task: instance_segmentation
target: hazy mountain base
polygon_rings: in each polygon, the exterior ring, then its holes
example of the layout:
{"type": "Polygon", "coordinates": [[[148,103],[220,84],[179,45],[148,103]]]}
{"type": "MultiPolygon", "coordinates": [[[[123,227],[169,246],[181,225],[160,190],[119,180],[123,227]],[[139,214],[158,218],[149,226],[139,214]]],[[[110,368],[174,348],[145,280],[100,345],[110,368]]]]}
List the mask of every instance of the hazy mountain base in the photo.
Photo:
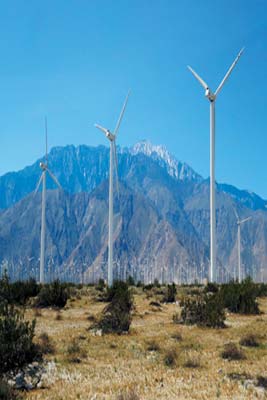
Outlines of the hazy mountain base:
{"type": "MultiPolygon", "coordinates": [[[[260,299],[260,307],[264,314],[257,316],[242,316],[228,313],[226,323],[228,327],[224,329],[202,329],[195,326],[185,326],[173,324],[172,315],[180,310],[177,304],[163,304],[160,308],[150,305],[151,300],[157,300],[157,296],[146,295],[141,289],[135,289],[134,299],[136,306],[129,335],[119,335],[94,336],[88,329],[106,305],[95,301],[95,288],[82,289],[83,295],[69,301],[59,318],[58,312],[50,309],[42,310],[41,315],[37,315],[37,334],[47,333],[55,345],[56,353],[46,358],[56,361],[56,369],[47,388],[27,393],[25,398],[38,400],[51,399],[57,400],[96,399],[102,400],[133,399],[151,400],[158,399],[244,399],[267,398],[265,389],[254,384],[258,376],[266,376],[267,352],[267,299],[260,299]],[[225,343],[231,341],[238,343],[246,333],[252,333],[260,338],[260,347],[243,347],[247,359],[227,362],[220,357],[225,343]],[[176,355],[174,367],[167,367],[164,358],[168,351],[176,355]],[[72,354],[73,347],[76,352],[72,354]]],[[[28,309],[27,314],[31,319],[34,312],[28,309]]]]}

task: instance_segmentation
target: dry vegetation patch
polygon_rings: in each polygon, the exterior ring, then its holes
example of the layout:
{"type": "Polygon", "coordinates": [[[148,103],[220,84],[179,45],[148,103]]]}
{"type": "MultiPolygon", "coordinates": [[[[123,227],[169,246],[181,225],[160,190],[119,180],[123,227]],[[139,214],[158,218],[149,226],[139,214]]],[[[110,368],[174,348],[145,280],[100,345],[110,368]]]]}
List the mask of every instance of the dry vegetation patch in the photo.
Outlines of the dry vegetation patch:
{"type": "MultiPolygon", "coordinates": [[[[98,318],[107,303],[95,301],[95,288],[86,288],[86,292],[62,309],[62,320],[57,320],[55,311],[51,309],[42,309],[42,316],[37,316],[36,330],[37,334],[36,341],[42,332],[46,332],[55,346],[55,354],[46,354],[45,359],[56,359],[57,373],[53,382],[48,388],[25,394],[27,399],[42,400],[54,399],[79,400],[95,399],[104,400],[131,399],[135,400],[198,399],[239,399],[254,400],[259,394],[256,387],[244,387],[246,374],[259,382],[259,388],[266,392],[265,386],[267,358],[267,327],[267,299],[263,298],[259,300],[260,309],[264,313],[259,316],[243,316],[227,313],[226,318],[227,329],[216,329],[179,325],[179,331],[172,320],[173,314],[181,311],[177,304],[171,303],[164,305],[161,312],[147,312],[152,308],[149,303],[153,300],[140,288],[135,289],[134,301],[135,309],[129,333],[125,335],[92,336],[88,330],[88,325],[98,318]],[[261,346],[244,349],[248,358],[229,362],[220,356],[226,342],[237,343],[251,331],[259,340],[261,346]],[[87,357],[82,358],[78,351],[74,355],[81,359],[80,363],[70,362],[67,349],[76,341],[87,357]],[[240,374],[241,379],[230,378],[231,374],[240,374]],[[150,344],[159,348],[158,350],[148,350],[150,344]],[[93,321],[88,321],[89,313],[93,321]],[[166,365],[165,360],[168,355],[168,360],[166,365]]],[[[34,309],[28,309],[26,315],[29,319],[34,315],[34,309]]]]}

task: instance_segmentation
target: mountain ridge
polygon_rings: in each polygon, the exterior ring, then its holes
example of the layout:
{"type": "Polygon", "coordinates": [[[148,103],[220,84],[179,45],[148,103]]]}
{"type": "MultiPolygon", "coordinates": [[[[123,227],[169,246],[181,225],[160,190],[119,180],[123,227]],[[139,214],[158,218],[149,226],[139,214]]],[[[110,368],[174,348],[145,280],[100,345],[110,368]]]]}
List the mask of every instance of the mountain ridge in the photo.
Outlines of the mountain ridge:
{"type": "MultiPolygon", "coordinates": [[[[114,259],[117,263],[117,271],[124,267],[124,273],[134,274],[136,278],[148,281],[151,277],[159,279],[164,275],[166,279],[184,282],[207,277],[209,261],[209,179],[204,179],[188,169],[188,175],[175,175],[170,168],[178,165],[179,161],[173,160],[163,147],[143,144],[132,149],[118,149],[118,161],[122,198],[120,203],[115,199],[114,213],[115,217],[115,226],[114,259]]],[[[51,180],[47,179],[47,229],[46,268],[48,272],[54,264],[57,274],[67,273],[78,281],[83,273],[88,281],[93,277],[105,277],[107,257],[108,185],[109,149],[104,146],[92,147],[84,145],[78,146],[70,146],[52,148],[49,154],[49,166],[60,182],[64,190],[58,191],[51,180]]],[[[240,190],[230,185],[217,184],[216,205],[217,231],[217,263],[221,281],[228,275],[234,278],[237,264],[237,229],[234,207],[241,217],[253,216],[242,228],[242,255],[244,276],[250,274],[256,279],[262,275],[261,270],[266,271],[267,259],[267,214],[265,201],[255,194],[240,190]]],[[[32,194],[41,173],[38,159],[33,165],[21,171],[0,178],[1,203],[0,216],[0,266],[8,265],[12,269],[14,264],[24,265],[24,276],[33,266],[37,272],[40,246],[40,233],[41,193],[32,194]],[[28,258],[35,258],[35,266],[28,262],[28,258]]]]}

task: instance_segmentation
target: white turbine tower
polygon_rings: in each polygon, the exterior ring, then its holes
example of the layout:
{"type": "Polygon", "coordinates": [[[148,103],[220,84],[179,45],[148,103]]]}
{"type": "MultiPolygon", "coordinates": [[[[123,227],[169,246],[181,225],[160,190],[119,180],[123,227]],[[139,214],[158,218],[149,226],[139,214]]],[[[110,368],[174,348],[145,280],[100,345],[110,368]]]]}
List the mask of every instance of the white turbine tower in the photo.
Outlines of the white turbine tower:
{"type": "Polygon", "coordinates": [[[207,84],[189,65],[188,68],[203,87],[205,90],[205,95],[210,102],[210,274],[209,278],[211,282],[214,281],[214,277],[216,266],[216,233],[215,192],[215,102],[219,93],[238,61],[244,49],[241,50],[219,85],[217,89],[214,93],[212,92],[207,84]]]}
{"type": "Polygon", "coordinates": [[[118,132],[125,110],[130,92],[128,92],[119,117],[117,124],[113,133],[112,133],[107,129],[95,123],[95,127],[101,130],[105,135],[110,142],[110,154],[109,177],[109,222],[108,245],[108,286],[112,286],[113,282],[113,173],[114,169],[113,164],[115,158],[115,172],[116,176],[117,192],[119,191],[118,182],[118,167],[116,147],[116,140],[118,132]]]}
{"type": "Polygon", "coordinates": [[[238,260],[238,282],[240,283],[242,279],[241,266],[241,224],[251,219],[252,218],[251,216],[246,218],[242,220],[239,217],[236,210],[234,209],[233,208],[236,217],[237,223],[237,234],[238,260]]]}
{"type": "Polygon", "coordinates": [[[42,182],[42,200],[41,223],[41,232],[40,255],[40,283],[44,284],[44,276],[45,254],[45,243],[46,221],[46,173],[48,173],[57,186],[61,189],[61,187],[57,179],[48,168],[48,164],[47,143],[47,120],[45,117],[45,138],[46,144],[45,163],[40,161],[40,166],[42,173],[35,190],[35,194],[36,194],[42,182]]]}

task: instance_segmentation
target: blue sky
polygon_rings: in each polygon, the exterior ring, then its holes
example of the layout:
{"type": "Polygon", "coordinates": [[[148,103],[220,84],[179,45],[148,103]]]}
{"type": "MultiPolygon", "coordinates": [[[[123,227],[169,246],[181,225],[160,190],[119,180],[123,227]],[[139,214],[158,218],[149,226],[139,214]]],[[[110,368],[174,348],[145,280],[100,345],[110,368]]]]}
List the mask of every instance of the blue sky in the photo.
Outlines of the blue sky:
{"type": "Polygon", "coordinates": [[[179,159],[186,162],[206,178],[209,174],[209,105],[200,86],[186,68],[189,63],[209,84],[214,91],[241,47],[245,46],[245,52],[219,96],[216,103],[216,177],[218,181],[233,184],[241,188],[252,190],[267,198],[266,146],[267,142],[267,115],[266,108],[267,84],[267,0],[172,0],[91,0],[15,1],[0,1],[1,10],[0,21],[0,174],[29,165],[42,155],[44,150],[44,114],[48,117],[49,146],[72,144],[106,144],[105,138],[92,126],[96,121],[111,128],[115,126],[124,98],[130,87],[132,92],[118,138],[118,144],[125,146],[131,145],[140,140],[147,139],[156,144],[163,144],[179,159]]]}

